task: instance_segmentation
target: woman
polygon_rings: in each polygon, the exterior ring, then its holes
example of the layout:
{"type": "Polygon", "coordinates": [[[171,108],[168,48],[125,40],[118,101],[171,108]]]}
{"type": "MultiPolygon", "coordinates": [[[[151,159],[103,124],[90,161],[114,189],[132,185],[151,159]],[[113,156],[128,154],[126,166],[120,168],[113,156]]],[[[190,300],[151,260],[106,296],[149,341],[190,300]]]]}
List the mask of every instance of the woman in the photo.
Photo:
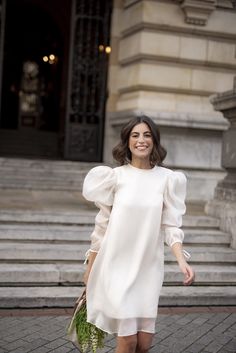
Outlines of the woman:
{"type": "Polygon", "coordinates": [[[87,200],[95,202],[100,211],[95,220],[95,229],[91,236],[91,247],[88,252],[88,263],[84,279],[87,286],[87,320],[106,332],[117,334],[117,342],[116,353],[144,353],[149,351],[155,329],[155,320],[157,316],[158,299],[163,281],[164,265],[164,240],[171,248],[184,275],[184,284],[189,285],[193,282],[194,273],[191,267],[186,262],[182,245],[184,234],[180,228],[185,208],[186,177],[180,172],[174,172],[162,166],[162,162],[166,156],[166,152],[160,143],[160,136],[158,128],[152,120],[144,115],[134,119],[124,126],[121,132],[121,141],[113,150],[113,156],[119,162],[120,166],[113,169],[106,166],[99,166],[90,170],[85,179],[83,189],[83,195],[87,200]]]}

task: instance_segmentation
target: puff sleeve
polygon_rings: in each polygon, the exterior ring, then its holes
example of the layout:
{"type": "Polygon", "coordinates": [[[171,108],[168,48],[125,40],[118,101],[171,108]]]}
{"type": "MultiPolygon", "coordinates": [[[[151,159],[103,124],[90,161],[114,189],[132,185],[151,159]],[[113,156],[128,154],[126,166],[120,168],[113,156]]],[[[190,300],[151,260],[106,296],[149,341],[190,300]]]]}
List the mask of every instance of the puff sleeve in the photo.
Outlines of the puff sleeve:
{"type": "Polygon", "coordinates": [[[184,234],[181,228],[182,224],[182,217],[186,210],[185,204],[186,190],[186,179],[185,175],[181,172],[172,172],[168,177],[167,182],[164,193],[164,203],[162,217],[162,231],[164,231],[164,238],[167,245],[171,247],[175,243],[179,242],[182,243],[184,238],[184,234]]]}
{"type": "Polygon", "coordinates": [[[91,246],[86,255],[87,258],[90,251],[94,252],[98,252],[100,248],[101,243],[106,231],[109,220],[111,209],[113,204],[116,181],[115,173],[113,169],[109,167],[105,166],[99,166],[90,170],[86,176],[84,180],[83,189],[82,193],[85,199],[94,202],[96,206],[100,209],[95,219],[95,227],[91,235],[91,246]]]}

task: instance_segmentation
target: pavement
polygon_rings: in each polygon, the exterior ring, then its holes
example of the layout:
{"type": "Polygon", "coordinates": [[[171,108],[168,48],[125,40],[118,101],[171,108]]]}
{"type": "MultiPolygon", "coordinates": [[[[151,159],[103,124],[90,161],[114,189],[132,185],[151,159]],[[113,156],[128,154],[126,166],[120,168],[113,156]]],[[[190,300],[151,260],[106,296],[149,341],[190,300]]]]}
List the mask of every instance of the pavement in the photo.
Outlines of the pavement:
{"type": "MultiPolygon", "coordinates": [[[[225,307],[160,307],[156,324],[156,331],[150,353],[236,353],[236,307],[227,306],[225,307]]],[[[26,353],[30,352],[37,353],[77,353],[78,351],[66,337],[66,328],[69,322],[72,312],[71,308],[63,308],[59,309],[28,309],[22,310],[10,309],[0,310],[0,353],[26,353]]],[[[114,336],[109,335],[106,340],[104,348],[98,353],[106,353],[115,351],[116,340],[114,336]]]]}

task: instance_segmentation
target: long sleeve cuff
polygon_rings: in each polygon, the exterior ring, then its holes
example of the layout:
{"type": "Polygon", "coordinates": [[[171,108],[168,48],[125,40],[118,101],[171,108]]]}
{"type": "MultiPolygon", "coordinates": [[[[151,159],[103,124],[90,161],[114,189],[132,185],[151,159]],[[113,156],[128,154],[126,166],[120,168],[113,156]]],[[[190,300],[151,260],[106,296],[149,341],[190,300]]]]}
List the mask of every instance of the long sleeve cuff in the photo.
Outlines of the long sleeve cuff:
{"type": "Polygon", "coordinates": [[[164,226],[163,228],[165,237],[165,241],[167,245],[171,247],[173,244],[178,242],[183,244],[184,234],[182,230],[182,229],[176,227],[172,227],[164,226]]]}
{"type": "Polygon", "coordinates": [[[89,257],[91,252],[93,252],[97,253],[99,251],[95,251],[91,249],[88,249],[85,254],[85,257],[84,264],[87,264],[88,262],[89,257]]]}

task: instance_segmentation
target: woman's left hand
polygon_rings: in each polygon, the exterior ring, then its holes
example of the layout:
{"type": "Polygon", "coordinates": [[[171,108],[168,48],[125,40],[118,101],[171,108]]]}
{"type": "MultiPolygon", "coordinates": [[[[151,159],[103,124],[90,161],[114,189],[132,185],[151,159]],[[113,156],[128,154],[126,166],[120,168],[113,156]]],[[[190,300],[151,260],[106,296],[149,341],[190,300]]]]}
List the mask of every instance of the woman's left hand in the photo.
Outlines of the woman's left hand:
{"type": "Polygon", "coordinates": [[[181,271],[184,275],[184,279],[183,284],[186,285],[191,285],[193,283],[195,275],[194,271],[188,263],[184,260],[179,263],[179,266],[181,271]]]}

